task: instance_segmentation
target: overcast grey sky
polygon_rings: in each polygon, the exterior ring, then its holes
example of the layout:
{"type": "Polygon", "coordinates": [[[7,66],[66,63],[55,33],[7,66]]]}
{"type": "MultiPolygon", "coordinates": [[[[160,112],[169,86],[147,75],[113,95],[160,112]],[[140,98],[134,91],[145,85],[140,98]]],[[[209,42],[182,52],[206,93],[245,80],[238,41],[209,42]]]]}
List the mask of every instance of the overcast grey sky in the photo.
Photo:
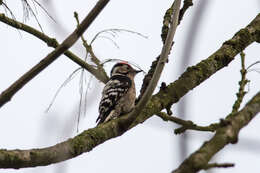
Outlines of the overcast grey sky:
{"type": "MultiPolygon", "coordinates": [[[[103,84],[93,79],[89,89],[86,116],[80,120],[79,132],[76,131],[79,97],[79,77],[77,77],[62,90],[49,112],[45,114],[45,111],[58,88],[62,83],[77,66],[66,57],[62,56],[16,94],[10,102],[0,109],[0,148],[13,149],[26,149],[50,146],[70,138],[91,127],[95,127],[95,120],[98,115],[97,110],[103,84]]],[[[118,138],[110,140],[91,151],[71,160],[49,166],[16,170],[0,170],[5,173],[38,173],[75,172],[80,173],[119,172],[132,173],[151,172],[169,172],[177,167],[180,163],[178,152],[179,148],[178,143],[180,136],[174,136],[172,124],[164,122],[155,116],[118,138]]],[[[148,40],[133,34],[121,33],[114,40],[121,48],[116,48],[111,42],[105,39],[98,39],[94,44],[94,51],[100,59],[118,58],[134,62],[147,71],[155,57],[160,53],[162,45],[160,35],[164,13],[171,5],[172,1],[130,0],[132,1],[112,0],[102,12],[87,31],[84,36],[89,40],[99,31],[111,28],[118,28],[131,30],[147,35],[148,40]]],[[[193,65],[206,58],[219,48],[223,42],[229,39],[239,30],[247,25],[259,12],[260,6],[258,0],[245,1],[241,0],[211,0],[205,9],[191,54],[192,59],[188,66],[193,65]]],[[[187,95],[190,101],[187,110],[188,118],[202,126],[217,121],[225,116],[231,111],[240,78],[240,60],[238,56],[228,67],[214,75],[187,95]]],[[[0,84],[0,92],[7,88],[14,81],[42,59],[52,50],[44,43],[28,34],[0,23],[0,47],[1,51],[0,84]]],[[[37,7],[38,17],[45,34],[57,38],[61,43],[75,28],[76,23],[73,15],[74,10],[78,12],[80,19],[86,16],[97,0],[76,1],[48,0],[50,6],[45,7],[56,20],[56,24],[37,7]]],[[[228,146],[214,158],[219,162],[231,162],[236,164],[235,168],[217,170],[217,173],[246,172],[250,164],[250,170],[259,170],[260,152],[256,145],[260,143],[258,131],[260,118],[256,117],[240,134],[240,140],[238,144],[228,146]]],[[[194,5],[187,11],[181,24],[177,30],[173,49],[161,79],[168,84],[176,79],[186,68],[180,68],[180,58],[184,51],[183,47],[188,35],[189,28],[200,1],[194,0],[194,5]]],[[[212,134],[199,132],[191,132],[191,137],[188,141],[189,153],[194,151],[212,134]]],[[[250,81],[250,89],[244,100],[247,100],[253,96],[260,89],[260,74],[252,72],[247,75],[250,81]]],[[[245,49],[247,66],[260,59],[259,53],[260,45],[255,43],[245,49]]],[[[19,0],[14,0],[6,2],[18,20],[23,21],[22,5],[19,0]]],[[[80,40],[70,49],[84,59],[85,52],[80,40]]],[[[40,29],[32,16],[26,23],[40,29]]],[[[138,75],[136,87],[140,88],[143,75],[138,75]]],[[[106,70],[109,71],[113,63],[105,65],[106,70]]],[[[173,105],[173,113],[177,112],[176,105],[173,105]]],[[[40,1],[43,5],[47,5],[46,1],[40,1]]],[[[0,13],[5,12],[0,6],[0,13]]]]}

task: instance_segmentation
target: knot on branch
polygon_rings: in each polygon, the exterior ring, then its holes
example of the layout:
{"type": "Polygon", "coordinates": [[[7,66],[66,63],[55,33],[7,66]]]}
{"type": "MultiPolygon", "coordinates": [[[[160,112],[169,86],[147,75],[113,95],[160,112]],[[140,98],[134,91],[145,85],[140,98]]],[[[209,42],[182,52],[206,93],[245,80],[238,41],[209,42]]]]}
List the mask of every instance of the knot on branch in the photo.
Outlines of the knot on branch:
{"type": "Polygon", "coordinates": [[[54,47],[54,48],[58,46],[58,43],[56,39],[52,38],[46,41],[46,42],[49,47],[54,47]]]}
{"type": "Polygon", "coordinates": [[[231,144],[236,144],[238,141],[238,134],[234,131],[232,127],[231,126],[227,128],[226,133],[228,140],[231,144]]]}
{"type": "Polygon", "coordinates": [[[229,119],[220,119],[220,124],[219,122],[220,127],[226,127],[224,131],[223,132],[227,138],[227,141],[232,144],[234,144],[238,142],[238,133],[233,129],[233,125],[231,120],[229,119]]]}
{"type": "Polygon", "coordinates": [[[167,88],[167,86],[165,82],[162,82],[161,85],[160,90],[161,90],[165,91],[167,88]]]}
{"type": "Polygon", "coordinates": [[[231,124],[231,121],[227,119],[222,119],[221,117],[220,121],[219,125],[220,123],[220,127],[225,127],[231,124]]]}

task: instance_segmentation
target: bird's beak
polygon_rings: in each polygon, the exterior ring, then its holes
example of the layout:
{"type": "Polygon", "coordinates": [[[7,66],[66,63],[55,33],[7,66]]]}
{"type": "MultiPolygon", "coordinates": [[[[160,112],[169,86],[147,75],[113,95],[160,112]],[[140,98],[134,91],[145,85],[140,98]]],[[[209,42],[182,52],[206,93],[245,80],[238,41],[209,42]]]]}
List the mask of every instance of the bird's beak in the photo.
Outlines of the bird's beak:
{"type": "Polygon", "coordinates": [[[142,72],[144,70],[135,70],[135,72],[136,74],[142,72]]]}

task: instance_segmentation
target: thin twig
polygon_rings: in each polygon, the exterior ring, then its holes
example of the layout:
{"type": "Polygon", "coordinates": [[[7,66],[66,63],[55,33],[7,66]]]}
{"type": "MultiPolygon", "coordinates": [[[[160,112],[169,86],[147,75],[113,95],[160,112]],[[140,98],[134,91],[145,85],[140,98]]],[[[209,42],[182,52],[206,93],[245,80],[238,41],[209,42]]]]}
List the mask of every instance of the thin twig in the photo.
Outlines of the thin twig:
{"type": "Polygon", "coordinates": [[[208,164],[202,169],[207,170],[213,168],[228,168],[233,167],[236,165],[233,163],[211,163],[209,164],[208,164]]]}
{"type": "Polygon", "coordinates": [[[62,88],[64,88],[73,78],[74,80],[74,78],[81,68],[77,68],[77,69],[73,71],[61,85],[56,92],[53,97],[50,103],[45,112],[47,112],[45,113],[49,112],[50,109],[54,103],[54,102],[56,99],[62,88]]]}
{"type": "Polygon", "coordinates": [[[4,8],[7,14],[7,11],[8,11],[14,20],[16,19],[15,16],[9,7],[9,8],[5,2],[2,1],[0,1],[0,5],[3,5],[4,8]],[[8,10],[6,11],[6,10],[8,10]]]}
{"type": "MultiPolygon", "coordinates": [[[[101,74],[106,74],[106,73],[101,63],[101,62],[94,53],[92,47],[90,43],[89,45],[83,35],[81,35],[81,39],[86,50],[86,55],[87,53],[86,58],[88,55],[89,54],[90,54],[92,62],[94,62],[97,66],[97,67],[101,74]]],[[[80,23],[79,20],[78,13],[76,12],[74,12],[74,16],[76,20],[77,24],[77,26],[78,28],[80,23]]],[[[85,60],[86,62],[86,59],[85,60]]]]}
{"type": "Polygon", "coordinates": [[[236,93],[237,99],[233,105],[231,115],[233,115],[237,112],[238,112],[239,109],[245,95],[246,94],[245,89],[246,84],[250,81],[246,79],[246,77],[247,71],[245,67],[245,56],[244,52],[242,52],[240,53],[241,59],[241,69],[240,71],[241,75],[241,79],[239,83],[239,90],[237,94],[236,93]]]}
{"type": "Polygon", "coordinates": [[[46,13],[46,15],[56,23],[55,19],[51,16],[47,10],[37,1],[35,0],[31,0],[34,2],[46,13]]]}
{"type": "Polygon", "coordinates": [[[1,93],[0,98],[0,107],[1,107],[12,98],[13,95],[18,91],[26,84],[37,75],[44,69],[53,62],[73,45],[83,33],[90,25],[106,5],[109,1],[110,0],[100,0],[87,16],[82,22],[79,27],[75,29],[73,33],[66,38],[61,45],[58,46],[55,50],[50,53],[42,60],[30,70],[26,73],[24,75],[11,85],[11,86],[1,93]]]}
{"type": "Polygon", "coordinates": [[[184,15],[184,14],[188,8],[192,6],[193,4],[192,0],[184,0],[183,6],[181,10],[180,9],[179,23],[180,23],[184,15]]]}
{"type": "Polygon", "coordinates": [[[169,121],[173,122],[182,126],[182,127],[175,129],[174,132],[175,134],[179,134],[185,132],[187,130],[193,130],[202,131],[213,132],[220,126],[219,123],[214,123],[208,126],[199,126],[195,124],[191,121],[184,120],[176,117],[175,116],[171,116],[167,114],[164,112],[160,112],[156,114],[156,115],[163,119],[165,121],[169,121]]]}
{"type": "Polygon", "coordinates": [[[21,0],[23,5],[24,20],[24,22],[28,19],[30,14],[33,15],[33,16],[37,23],[40,28],[40,29],[43,33],[43,31],[42,27],[36,15],[37,12],[36,10],[36,13],[34,12],[27,0],[21,0]]]}
{"type": "Polygon", "coordinates": [[[117,35],[117,33],[121,32],[125,32],[138,35],[139,36],[147,39],[149,37],[137,32],[131,30],[125,29],[112,28],[110,29],[106,29],[99,32],[94,36],[90,43],[91,46],[97,38],[101,36],[100,35],[104,33],[108,33],[114,37],[118,36],[117,35]]]}
{"type": "MultiPolygon", "coordinates": [[[[118,44],[112,39],[106,36],[102,36],[101,34],[105,34],[106,33],[110,35],[112,35],[112,37],[114,37],[118,36],[118,33],[122,32],[131,33],[129,34],[134,34],[143,38],[145,38],[147,39],[148,37],[138,32],[133,31],[125,29],[112,28],[110,29],[106,29],[99,32],[95,35],[88,46],[86,46],[86,48],[89,52],[91,56],[92,59],[91,59],[98,67],[100,66],[100,62],[95,55],[93,51],[92,44],[93,46],[93,44],[97,39],[98,38],[103,38],[107,39],[113,43],[117,48],[119,48],[118,44]]],[[[102,66],[102,63],[101,64],[102,66]]]]}
{"type": "Polygon", "coordinates": [[[246,70],[248,70],[253,66],[260,63],[260,61],[257,61],[248,66],[246,70]]]}

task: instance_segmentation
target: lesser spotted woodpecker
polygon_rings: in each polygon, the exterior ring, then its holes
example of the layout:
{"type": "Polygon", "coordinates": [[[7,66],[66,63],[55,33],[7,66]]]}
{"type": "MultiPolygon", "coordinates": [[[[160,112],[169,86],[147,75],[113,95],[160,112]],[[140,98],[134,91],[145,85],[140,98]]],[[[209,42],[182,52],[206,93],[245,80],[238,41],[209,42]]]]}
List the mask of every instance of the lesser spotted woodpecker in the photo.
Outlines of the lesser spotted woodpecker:
{"type": "Polygon", "coordinates": [[[136,97],[136,93],[134,79],[135,75],[141,71],[136,70],[129,65],[129,64],[125,62],[121,62],[116,64],[115,64],[112,69],[110,74],[111,76],[109,80],[106,84],[102,92],[102,97],[99,106],[99,115],[96,121],[99,124],[105,122],[106,122],[117,117],[121,115],[129,112],[133,109],[135,102],[136,97]]]}

